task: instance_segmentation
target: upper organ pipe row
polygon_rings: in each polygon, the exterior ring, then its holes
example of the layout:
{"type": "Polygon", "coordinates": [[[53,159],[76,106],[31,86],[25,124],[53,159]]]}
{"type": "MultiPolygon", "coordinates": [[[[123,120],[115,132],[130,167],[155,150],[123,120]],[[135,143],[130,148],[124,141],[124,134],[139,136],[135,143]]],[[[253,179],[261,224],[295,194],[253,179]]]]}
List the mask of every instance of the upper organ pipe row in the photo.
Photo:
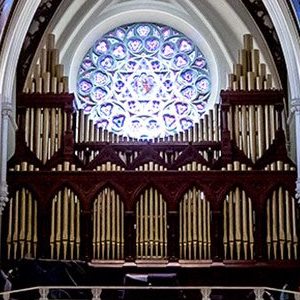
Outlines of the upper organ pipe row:
{"type": "MultiPolygon", "coordinates": [[[[50,224],[49,250],[49,257],[53,259],[81,259],[81,237],[85,234],[81,225],[81,214],[80,201],[77,196],[70,188],[64,187],[52,198],[50,220],[40,220],[38,225],[38,202],[30,191],[24,188],[17,190],[11,199],[7,213],[8,223],[6,245],[8,259],[16,259],[26,257],[39,257],[40,242],[38,238],[43,223],[50,224]]],[[[178,255],[180,260],[204,260],[211,259],[212,239],[211,203],[206,198],[204,193],[195,187],[191,187],[183,196],[178,203],[178,255]]],[[[93,202],[91,212],[92,233],[91,238],[92,250],[91,259],[98,260],[121,260],[125,259],[124,248],[126,244],[124,229],[127,223],[124,217],[124,205],[119,195],[114,189],[107,187],[98,194],[93,202]]],[[[256,215],[251,200],[243,189],[235,187],[227,193],[223,202],[222,227],[220,234],[223,238],[223,258],[233,260],[252,260],[256,258],[255,247],[255,234],[256,215]]],[[[168,248],[168,204],[157,189],[150,187],[140,194],[136,203],[135,220],[135,237],[136,259],[165,259],[169,257],[168,248]]],[[[281,186],[275,190],[266,201],[265,212],[266,217],[264,242],[267,252],[267,259],[298,259],[298,237],[296,227],[297,209],[295,199],[281,186]]]]}

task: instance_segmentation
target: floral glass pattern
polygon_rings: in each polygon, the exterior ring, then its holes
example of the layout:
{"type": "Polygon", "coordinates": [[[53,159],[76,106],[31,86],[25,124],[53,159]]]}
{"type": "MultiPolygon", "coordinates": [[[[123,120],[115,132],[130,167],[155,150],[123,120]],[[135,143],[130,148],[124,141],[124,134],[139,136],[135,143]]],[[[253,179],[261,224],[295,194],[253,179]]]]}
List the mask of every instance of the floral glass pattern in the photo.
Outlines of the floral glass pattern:
{"type": "Polygon", "coordinates": [[[81,109],[100,127],[120,136],[141,139],[163,138],[184,131],[197,123],[205,111],[211,88],[210,74],[205,57],[199,49],[188,37],[171,27],[150,23],[139,23],[119,27],[109,32],[95,42],[93,46],[86,54],[80,65],[78,76],[75,106],[77,110],[81,109]]]}

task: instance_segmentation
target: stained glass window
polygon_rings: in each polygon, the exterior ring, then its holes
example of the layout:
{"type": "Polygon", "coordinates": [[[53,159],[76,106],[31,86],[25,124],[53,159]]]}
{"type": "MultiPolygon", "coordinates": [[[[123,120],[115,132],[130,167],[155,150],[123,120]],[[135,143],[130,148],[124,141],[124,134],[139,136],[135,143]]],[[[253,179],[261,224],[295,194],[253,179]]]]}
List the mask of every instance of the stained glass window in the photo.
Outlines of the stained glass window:
{"type": "Polygon", "coordinates": [[[109,32],[95,42],[93,46],[86,54],[80,66],[78,76],[76,98],[76,109],[82,109],[100,127],[118,135],[140,139],[163,138],[185,130],[197,123],[205,111],[211,88],[210,74],[206,59],[200,50],[190,39],[180,32],[168,26],[149,23],[138,23],[119,27],[109,32]]]}

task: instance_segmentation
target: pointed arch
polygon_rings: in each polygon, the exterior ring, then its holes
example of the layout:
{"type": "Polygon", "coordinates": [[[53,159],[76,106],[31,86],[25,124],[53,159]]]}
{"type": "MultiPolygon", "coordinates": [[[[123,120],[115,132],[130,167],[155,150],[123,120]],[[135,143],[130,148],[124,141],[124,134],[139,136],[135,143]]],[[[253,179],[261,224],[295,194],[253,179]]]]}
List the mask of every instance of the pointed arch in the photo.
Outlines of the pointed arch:
{"type": "Polygon", "coordinates": [[[205,195],[202,190],[192,186],[183,196],[179,204],[179,240],[180,258],[183,259],[193,260],[200,259],[210,259],[211,255],[211,243],[210,220],[210,202],[206,200],[205,195]]]}
{"type": "Polygon", "coordinates": [[[95,259],[108,260],[110,259],[119,260],[124,258],[124,203],[122,202],[118,193],[113,187],[105,186],[94,199],[92,212],[93,212],[93,258],[95,259]]]}
{"type": "Polygon", "coordinates": [[[51,203],[51,222],[50,243],[51,259],[79,259],[80,255],[80,202],[78,196],[71,188],[64,186],[53,196],[51,203]]]}
{"type": "Polygon", "coordinates": [[[280,185],[273,190],[266,202],[266,242],[268,259],[297,259],[298,255],[298,246],[297,221],[297,217],[299,214],[299,210],[296,205],[296,201],[286,188],[280,185]]]}
{"type": "Polygon", "coordinates": [[[252,206],[252,200],[247,196],[246,191],[237,186],[236,187],[232,187],[223,200],[223,233],[224,255],[224,259],[235,259],[239,260],[244,259],[254,259],[254,217],[255,215],[252,206]]]}
{"type": "Polygon", "coordinates": [[[167,255],[167,204],[162,195],[158,190],[152,187],[147,187],[140,195],[136,205],[136,254],[138,259],[164,259],[167,255]]]}
{"type": "Polygon", "coordinates": [[[26,187],[19,187],[11,196],[9,203],[9,207],[6,215],[7,221],[7,234],[6,236],[7,258],[16,260],[17,259],[26,257],[33,258],[37,258],[38,246],[38,210],[36,198],[31,190],[26,187]]]}

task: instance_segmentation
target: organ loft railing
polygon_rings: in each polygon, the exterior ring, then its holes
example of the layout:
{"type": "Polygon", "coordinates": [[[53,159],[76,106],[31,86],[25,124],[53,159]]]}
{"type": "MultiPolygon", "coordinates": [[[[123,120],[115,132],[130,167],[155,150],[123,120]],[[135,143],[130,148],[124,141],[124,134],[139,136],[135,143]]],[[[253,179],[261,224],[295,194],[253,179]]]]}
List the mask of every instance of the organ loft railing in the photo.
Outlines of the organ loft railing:
{"type": "Polygon", "coordinates": [[[53,68],[47,54],[58,64],[58,58],[52,42],[42,53],[41,66],[36,68],[26,93],[19,94],[17,101],[17,116],[18,126],[16,151],[8,164],[8,177],[10,201],[4,212],[3,230],[6,243],[2,245],[7,260],[12,261],[23,257],[61,259],[82,259],[96,262],[153,261],[177,261],[181,264],[221,261],[248,262],[264,261],[270,264],[277,260],[294,261],[298,258],[299,210],[294,197],[296,175],[294,163],[289,159],[285,144],[284,96],[281,91],[270,89],[270,77],[265,74],[265,66],[258,63],[257,51],[253,51],[251,43],[240,53],[241,66],[235,66],[235,74],[231,74],[229,89],[221,92],[221,102],[206,113],[194,127],[162,139],[158,138],[147,141],[118,136],[94,124],[82,110],[73,111],[73,95],[66,92],[66,82],[61,65],[53,68]]]}

